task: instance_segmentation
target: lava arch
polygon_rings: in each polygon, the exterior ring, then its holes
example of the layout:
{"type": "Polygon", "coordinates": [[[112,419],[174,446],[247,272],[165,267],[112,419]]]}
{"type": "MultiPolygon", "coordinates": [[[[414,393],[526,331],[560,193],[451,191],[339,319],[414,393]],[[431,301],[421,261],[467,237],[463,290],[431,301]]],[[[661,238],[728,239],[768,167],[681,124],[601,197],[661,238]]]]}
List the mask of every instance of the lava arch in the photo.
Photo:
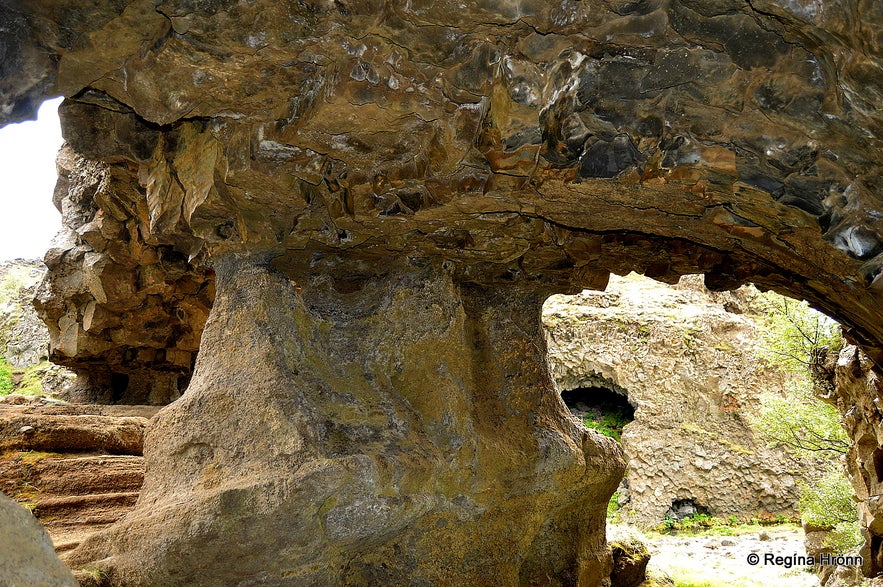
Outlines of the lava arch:
{"type": "Polygon", "coordinates": [[[150,328],[112,329],[121,311],[134,314],[155,302],[164,325],[205,308],[210,278],[217,289],[188,391],[157,417],[145,451],[150,467],[139,509],[117,528],[79,549],[75,561],[101,560],[116,584],[211,584],[217,577],[328,584],[600,584],[610,567],[603,540],[603,508],[622,460],[617,448],[576,431],[551,393],[539,323],[540,304],[551,293],[603,287],[609,274],[635,271],[663,280],[701,272],[712,289],[750,282],[807,300],[841,322],[877,364],[883,363],[880,203],[879,17],[876,3],[855,0],[802,10],[773,0],[702,8],[680,0],[634,3],[467,2],[465,8],[442,2],[185,3],[161,2],[99,3],[84,12],[72,2],[1,6],[0,16],[12,25],[3,67],[23,69],[2,77],[0,121],[22,118],[40,97],[63,94],[62,123],[72,160],[67,196],[90,196],[98,207],[72,231],[70,246],[57,251],[47,289],[78,281],[84,286],[64,302],[47,297],[43,312],[71,366],[105,365],[137,387],[138,374],[117,369],[129,348],[144,349],[142,383],[159,364],[187,375],[194,333],[171,329],[151,345],[137,344],[150,328]],[[172,261],[166,273],[147,270],[156,255],[172,261]],[[862,12],[863,27],[852,27],[851,15],[862,12]],[[424,389],[435,380],[445,393],[424,389]]]}

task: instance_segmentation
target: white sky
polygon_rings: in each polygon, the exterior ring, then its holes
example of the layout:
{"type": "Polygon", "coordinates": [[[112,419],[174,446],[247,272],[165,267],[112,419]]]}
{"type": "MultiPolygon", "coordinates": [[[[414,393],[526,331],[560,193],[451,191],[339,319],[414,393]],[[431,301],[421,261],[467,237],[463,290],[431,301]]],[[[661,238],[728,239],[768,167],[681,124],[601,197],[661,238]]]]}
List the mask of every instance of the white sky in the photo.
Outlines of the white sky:
{"type": "Polygon", "coordinates": [[[15,124],[0,128],[0,261],[16,258],[42,258],[52,238],[61,226],[61,216],[52,203],[52,196],[56,180],[55,156],[63,141],[57,111],[61,98],[43,103],[38,114],[38,120],[15,124]]]}

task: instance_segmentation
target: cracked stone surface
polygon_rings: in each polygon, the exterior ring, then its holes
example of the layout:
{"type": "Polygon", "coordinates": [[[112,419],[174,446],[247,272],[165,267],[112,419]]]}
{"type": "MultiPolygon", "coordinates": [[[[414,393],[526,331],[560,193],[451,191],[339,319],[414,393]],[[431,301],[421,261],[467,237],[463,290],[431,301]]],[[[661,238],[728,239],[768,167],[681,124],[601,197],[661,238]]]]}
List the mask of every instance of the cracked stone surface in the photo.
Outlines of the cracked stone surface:
{"type": "Polygon", "coordinates": [[[796,459],[780,448],[772,448],[751,428],[750,417],[759,412],[761,394],[782,392],[788,375],[765,362],[758,348],[762,337],[759,317],[750,310],[751,291],[713,294],[702,287],[701,276],[685,276],[675,287],[634,276],[612,278],[605,292],[586,291],[574,296],[553,296],[545,303],[543,315],[552,372],[560,391],[599,386],[619,392],[635,408],[634,419],[623,429],[622,442],[628,465],[619,500],[621,521],[646,527],[661,524],[676,501],[691,500],[719,519],[734,516],[742,520],[798,517],[799,483],[815,481],[820,464],[810,459],[796,459]],[[737,314],[724,308],[739,309],[737,314]]]}
{"type": "MultiPolygon", "coordinates": [[[[837,318],[876,364],[883,362],[881,148],[883,5],[873,0],[662,0],[578,2],[574,0],[354,1],[247,1],[61,1],[0,4],[3,56],[0,79],[0,123],[26,119],[45,96],[65,95],[61,113],[65,140],[56,201],[68,209],[67,230],[50,253],[40,309],[50,328],[53,359],[93,378],[83,393],[93,399],[140,398],[161,404],[177,397],[190,376],[207,311],[214,299],[214,271],[226,263],[270,268],[298,284],[284,303],[297,304],[316,280],[329,279],[337,292],[359,297],[364,286],[391,274],[433,272],[433,281],[540,296],[603,287],[609,273],[635,271],[672,283],[685,273],[704,273],[709,288],[730,288],[748,281],[802,298],[837,318]]],[[[194,429],[194,445],[222,454],[207,425],[219,407],[196,402],[229,367],[229,358],[212,354],[183,398],[166,412],[169,429],[194,429]],[[207,418],[203,424],[183,417],[183,405],[207,418]]],[[[555,558],[585,585],[601,584],[605,557],[600,533],[581,543],[592,555],[555,558]]],[[[119,567],[165,577],[157,565],[140,565],[151,540],[115,542],[119,567]]],[[[176,458],[170,432],[148,437],[148,477],[176,458]]],[[[550,404],[510,431],[514,439],[537,438],[558,408],[550,404]]],[[[505,504],[521,473],[503,475],[491,501],[505,504]]],[[[355,498],[370,469],[359,469],[350,508],[356,518],[374,510],[355,498]]],[[[421,329],[424,313],[396,317],[408,337],[421,329]]],[[[240,386],[257,390],[265,375],[245,365],[240,386]]],[[[328,455],[329,441],[313,434],[307,454],[328,455]]],[[[534,560],[545,546],[515,548],[521,561],[534,560]]],[[[202,496],[189,468],[180,483],[202,496]]],[[[240,453],[235,475],[250,471],[251,461],[240,453]]],[[[293,344],[285,330],[266,344],[293,344]]],[[[531,384],[514,392],[513,402],[535,392],[531,384]]],[[[272,437],[274,421],[253,432],[272,437]]],[[[219,325],[228,318],[214,306],[212,319],[219,325]]],[[[250,331],[247,316],[230,327],[250,331]]],[[[315,376],[332,355],[308,368],[315,376]]],[[[434,504],[446,502],[427,483],[434,504]]],[[[539,306],[523,309],[539,322],[539,306]]],[[[392,577],[407,566],[393,561],[392,577]]],[[[211,457],[191,461],[208,468],[211,457]]],[[[163,534],[158,524],[144,535],[163,534]]],[[[416,515],[405,535],[420,525],[416,515]]]]}

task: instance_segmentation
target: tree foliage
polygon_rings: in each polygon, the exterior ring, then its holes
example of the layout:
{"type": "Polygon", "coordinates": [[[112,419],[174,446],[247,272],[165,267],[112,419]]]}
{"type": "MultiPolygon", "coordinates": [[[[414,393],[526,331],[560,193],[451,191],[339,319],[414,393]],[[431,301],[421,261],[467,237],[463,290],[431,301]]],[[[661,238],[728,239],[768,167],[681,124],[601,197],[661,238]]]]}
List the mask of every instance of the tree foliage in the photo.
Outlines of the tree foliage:
{"type": "Polygon", "coordinates": [[[772,393],[761,395],[759,412],[751,419],[755,429],[770,445],[784,447],[798,457],[818,456],[831,457],[846,453],[849,446],[849,438],[840,423],[840,414],[836,408],[823,402],[813,395],[811,385],[808,381],[796,381],[789,385],[784,396],[772,393]]]}
{"type": "Polygon", "coordinates": [[[763,315],[764,323],[761,351],[768,362],[790,373],[802,376],[811,376],[810,369],[817,358],[821,349],[825,349],[829,352],[838,352],[843,343],[839,324],[827,316],[811,308],[806,301],[797,301],[770,291],[761,293],[755,301],[763,315]]]}
{"type": "Polygon", "coordinates": [[[853,498],[853,490],[848,480],[841,470],[831,470],[828,474],[811,484],[802,484],[799,507],[802,521],[806,524],[831,530],[822,545],[842,554],[853,550],[863,543],[858,520],[857,505],[853,498]]]}
{"type": "Polygon", "coordinates": [[[857,517],[857,506],[853,498],[852,488],[845,476],[839,470],[830,472],[811,485],[803,484],[802,489],[802,494],[799,505],[803,522],[818,527],[833,527],[840,523],[856,521],[857,517]]]}
{"type": "Polygon", "coordinates": [[[814,394],[813,372],[817,372],[814,363],[823,359],[828,353],[839,351],[843,344],[839,325],[833,320],[809,307],[805,301],[798,302],[770,291],[757,296],[756,303],[763,316],[761,353],[767,361],[788,375],[785,388],[777,393],[771,392],[761,396],[759,413],[752,418],[752,423],[759,434],[772,445],[785,447],[799,457],[813,456],[829,457],[845,453],[849,446],[849,438],[840,423],[840,414],[836,408],[824,402],[814,394]]]}
{"type": "Polygon", "coordinates": [[[798,302],[771,292],[759,295],[757,301],[764,319],[761,352],[769,363],[788,374],[786,387],[778,393],[767,393],[760,397],[760,411],[750,419],[753,427],[771,445],[784,447],[796,457],[827,464],[827,470],[820,478],[802,484],[799,506],[803,523],[830,529],[824,545],[839,553],[845,553],[861,545],[863,540],[859,531],[858,514],[852,487],[841,466],[839,457],[847,452],[850,440],[840,422],[840,413],[835,407],[824,402],[814,394],[815,384],[814,375],[822,371],[819,364],[830,353],[839,351],[843,344],[839,325],[828,317],[811,309],[806,302],[798,302]]]}

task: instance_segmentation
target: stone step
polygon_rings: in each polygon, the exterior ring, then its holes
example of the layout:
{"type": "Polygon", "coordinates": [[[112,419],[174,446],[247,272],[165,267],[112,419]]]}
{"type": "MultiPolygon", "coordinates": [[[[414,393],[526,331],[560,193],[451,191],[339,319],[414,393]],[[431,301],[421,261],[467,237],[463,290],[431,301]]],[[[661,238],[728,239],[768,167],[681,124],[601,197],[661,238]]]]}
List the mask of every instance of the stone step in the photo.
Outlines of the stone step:
{"type": "Polygon", "coordinates": [[[60,496],[48,496],[42,497],[36,502],[33,514],[46,525],[104,524],[114,521],[126,513],[136,503],[139,491],[121,492],[84,495],[60,496]]]}
{"type": "Polygon", "coordinates": [[[0,413],[0,454],[10,451],[23,451],[28,450],[61,453],[74,452],[81,453],[90,452],[129,455],[141,455],[143,448],[143,435],[147,421],[146,417],[121,417],[86,415],[61,415],[27,414],[3,409],[0,413]]]}
{"type": "Polygon", "coordinates": [[[90,536],[116,522],[135,506],[144,477],[143,436],[148,420],[159,408],[151,406],[109,406],[71,405],[54,401],[0,402],[0,490],[32,510],[49,533],[59,554],[68,554],[90,536]]]}
{"type": "Polygon", "coordinates": [[[138,491],[143,483],[144,471],[144,457],[123,455],[74,456],[70,458],[62,458],[61,454],[39,458],[31,453],[20,453],[19,457],[0,460],[0,489],[14,482],[20,487],[25,484],[36,494],[72,495],[83,495],[113,492],[138,491]]]}
{"type": "Polygon", "coordinates": [[[160,410],[162,406],[144,405],[115,405],[93,404],[73,404],[48,398],[23,396],[14,394],[0,397],[0,413],[11,411],[18,413],[53,415],[90,415],[120,417],[130,416],[134,417],[151,418],[160,410]]]}

